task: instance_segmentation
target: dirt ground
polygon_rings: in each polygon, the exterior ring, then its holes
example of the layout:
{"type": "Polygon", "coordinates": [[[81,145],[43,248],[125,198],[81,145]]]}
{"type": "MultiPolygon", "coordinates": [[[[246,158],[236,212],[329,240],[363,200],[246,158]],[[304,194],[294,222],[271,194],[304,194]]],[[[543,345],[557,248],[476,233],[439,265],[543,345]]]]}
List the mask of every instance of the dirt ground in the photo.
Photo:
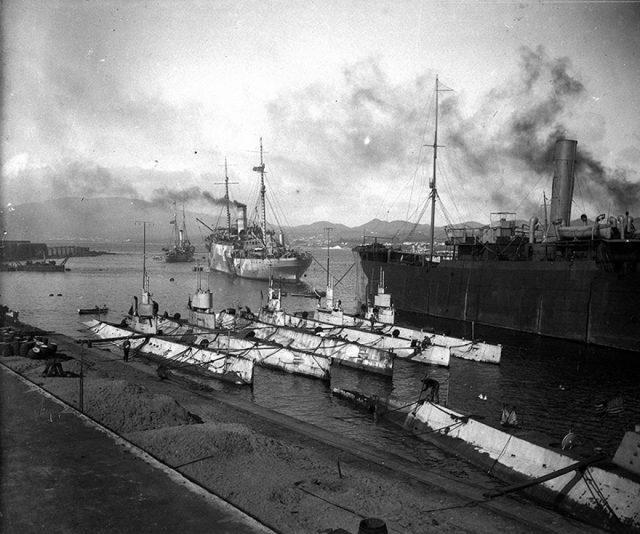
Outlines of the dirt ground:
{"type": "MultiPolygon", "coordinates": [[[[254,415],[200,395],[171,380],[161,382],[150,366],[140,361],[124,363],[112,354],[94,348],[88,357],[89,367],[85,369],[83,401],[85,413],[162,461],[277,531],[296,534],[327,533],[339,528],[355,534],[362,518],[375,517],[385,520],[388,532],[411,534],[430,532],[515,532],[541,532],[536,526],[495,511],[463,496],[420,481],[303,435],[281,429],[254,415]]],[[[42,377],[45,362],[16,356],[2,357],[2,362],[75,407],[79,405],[79,362],[72,360],[63,363],[68,377],[42,377]]],[[[548,532],[579,532],[580,528],[559,517],[551,516],[548,532]]],[[[536,514],[536,508],[531,504],[531,513],[536,514]]]]}

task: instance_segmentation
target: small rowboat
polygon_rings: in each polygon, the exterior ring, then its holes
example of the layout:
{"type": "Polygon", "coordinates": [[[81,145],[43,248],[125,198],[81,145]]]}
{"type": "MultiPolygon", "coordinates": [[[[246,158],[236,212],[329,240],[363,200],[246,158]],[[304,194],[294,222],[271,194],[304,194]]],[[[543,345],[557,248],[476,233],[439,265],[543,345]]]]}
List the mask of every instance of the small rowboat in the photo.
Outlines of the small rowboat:
{"type": "Polygon", "coordinates": [[[97,315],[100,314],[107,314],[109,309],[106,305],[105,306],[99,307],[98,306],[91,308],[82,308],[78,309],[78,314],[82,315],[93,314],[97,315]]]}

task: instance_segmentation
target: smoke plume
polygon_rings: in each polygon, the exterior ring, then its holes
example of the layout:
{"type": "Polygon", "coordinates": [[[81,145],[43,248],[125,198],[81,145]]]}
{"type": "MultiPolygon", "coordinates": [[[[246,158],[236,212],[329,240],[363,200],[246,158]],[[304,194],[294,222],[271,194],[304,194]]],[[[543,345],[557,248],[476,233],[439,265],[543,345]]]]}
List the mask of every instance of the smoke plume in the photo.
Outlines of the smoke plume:
{"type": "MultiPolygon", "coordinates": [[[[540,45],[535,50],[524,46],[520,52],[519,77],[506,84],[489,92],[481,102],[480,109],[467,119],[462,116],[460,98],[456,96],[446,98],[441,109],[447,148],[456,153],[471,180],[484,186],[491,185],[488,196],[493,209],[517,209],[523,217],[540,211],[540,200],[529,197],[522,198],[523,191],[528,191],[543,178],[546,191],[550,192],[555,142],[562,138],[580,139],[567,125],[571,114],[585,97],[585,86],[572,71],[572,66],[569,58],[550,58],[540,45]]],[[[583,194],[582,203],[593,212],[638,203],[640,185],[629,180],[625,171],[607,169],[578,143],[575,195],[583,194]]]]}
{"type": "MultiPolygon", "coordinates": [[[[164,204],[168,202],[175,202],[184,204],[189,203],[201,203],[204,201],[210,205],[217,206],[226,206],[226,198],[216,198],[207,191],[203,190],[197,186],[192,186],[187,188],[175,189],[164,187],[155,189],[152,193],[151,202],[155,204],[164,204]]],[[[230,205],[237,208],[243,207],[246,205],[230,199],[230,205]]]]}

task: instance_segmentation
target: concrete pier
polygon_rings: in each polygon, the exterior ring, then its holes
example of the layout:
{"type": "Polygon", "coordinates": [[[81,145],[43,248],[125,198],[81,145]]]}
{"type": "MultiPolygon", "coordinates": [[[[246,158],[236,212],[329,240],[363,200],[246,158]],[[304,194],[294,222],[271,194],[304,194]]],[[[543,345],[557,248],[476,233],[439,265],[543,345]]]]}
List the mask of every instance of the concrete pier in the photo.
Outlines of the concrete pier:
{"type": "Polygon", "coordinates": [[[190,482],[181,475],[157,462],[120,438],[102,429],[90,420],[0,365],[0,401],[2,472],[0,491],[0,531],[9,534],[45,532],[193,533],[248,534],[273,532],[228,503],[190,482]]]}
{"type": "Polygon", "coordinates": [[[39,361],[19,356],[0,357],[0,402],[2,479],[0,485],[0,532],[207,532],[224,533],[267,532],[308,533],[336,531],[355,533],[363,517],[383,517],[391,532],[424,533],[436,526],[439,532],[496,532],[584,534],[602,531],[521,500],[503,497],[487,500],[483,493],[500,485],[483,471],[475,469],[462,460],[433,448],[414,458],[389,447],[373,446],[335,431],[269,409],[249,399],[213,389],[203,389],[178,372],[168,380],[159,380],[155,368],[136,356],[125,362],[121,354],[82,345],[67,337],[15,323],[25,334],[44,335],[71,359],[64,362],[65,371],[77,373],[79,360],[85,363],[84,381],[77,382],[78,375],[44,378],[39,361]],[[182,424],[175,433],[175,417],[150,430],[144,418],[161,407],[175,405],[202,419],[201,424],[182,424]],[[144,448],[146,452],[81,415],[71,406],[78,406],[144,448]],[[140,405],[143,411],[130,417],[131,427],[111,415],[140,405]],[[119,384],[113,391],[128,398],[123,404],[103,390],[119,384]],[[70,405],[63,405],[37,384],[64,397],[70,405]],[[157,447],[155,429],[169,441],[157,447]],[[91,392],[77,402],[73,399],[79,391],[91,392]],[[151,452],[175,468],[168,467],[151,456],[151,452]],[[24,374],[19,377],[10,368],[24,374]]]}

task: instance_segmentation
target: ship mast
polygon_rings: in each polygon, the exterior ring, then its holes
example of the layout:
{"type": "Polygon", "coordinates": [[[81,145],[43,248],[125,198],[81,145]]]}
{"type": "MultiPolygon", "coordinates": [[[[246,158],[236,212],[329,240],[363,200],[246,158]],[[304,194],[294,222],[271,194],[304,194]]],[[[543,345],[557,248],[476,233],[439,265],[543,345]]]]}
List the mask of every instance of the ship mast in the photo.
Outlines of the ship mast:
{"type": "Polygon", "coordinates": [[[430,182],[431,215],[430,234],[430,252],[429,263],[432,263],[434,253],[435,209],[437,194],[436,177],[438,138],[438,111],[439,91],[451,91],[451,89],[447,88],[440,89],[439,84],[438,76],[436,76],[435,97],[435,125],[433,149],[433,168],[432,179],[430,182]]]}
{"type": "Polygon", "coordinates": [[[143,262],[142,283],[143,293],[149,293],[149,279],[146,268],[146,226],[153,223],[147,221],[135,221],[135,224],[143,224],[143,262]]]}
{"type": "Polygon", "coordinates": [[[172,223],[174,226],[174,246],[176,249],[179,245],[179,230],[177,220],[177,204],[175,200],[171,203],[173,203],[173,216],[172,223]]]}
{"type": "Polygon", "coordinates": [[[265,168],[263,160],[263,151],[262,138],[260,138],[260,165],[253,167],[253,171],[260,172],[260,190],[261,212],[261,225],[263,240],[265,246],[268,254],[271,254],[271,246],[269,241],[267,238],[266,209],[266,189],[264,180],[265,168]]]}
{"type": "Polygon", "coordinates": [[[146,293],[149,291],[149,281],[146,270],[146,226],[147,222],[143,220],[143,292],[146,293]]]}
{"type": "Polygon", "coordinates": [[[229,185],[229,181],[227,165],[227,159],[225,156],[225,197],[226,205],[227,225],[229,238],[231,235],[231,223],[230,206],[229,185]]]}
{"type": "Polygon", "coordinates": [[[180,230],[180,246],[182,247],[187,241],[188,243],[188,237],[186,229],[186,218],[184,205],[184,203],[182,207],[183,217],[182,226],[180,230]]]}
{"type": "Polygon", "coordinates": [[[217,185],[225,184],[225,194],[224,196],[226,208],[227,223],[228,237],[231,238],[231,234],[232,230],[231,225],[230,202],[229,184],[238,184],[238,182],[229,182],[227,160],[225,156],[225,182],[215,182],[216,186],[217,185]]]}
{"type": "Polygon", "coordinates": [[[329,287],[330,283],[330,233],[333,228],[331,227],[326,227],[325,229],[327,233],[327,266],[326,270],[327,274],[327,287],[329,287]]]}

